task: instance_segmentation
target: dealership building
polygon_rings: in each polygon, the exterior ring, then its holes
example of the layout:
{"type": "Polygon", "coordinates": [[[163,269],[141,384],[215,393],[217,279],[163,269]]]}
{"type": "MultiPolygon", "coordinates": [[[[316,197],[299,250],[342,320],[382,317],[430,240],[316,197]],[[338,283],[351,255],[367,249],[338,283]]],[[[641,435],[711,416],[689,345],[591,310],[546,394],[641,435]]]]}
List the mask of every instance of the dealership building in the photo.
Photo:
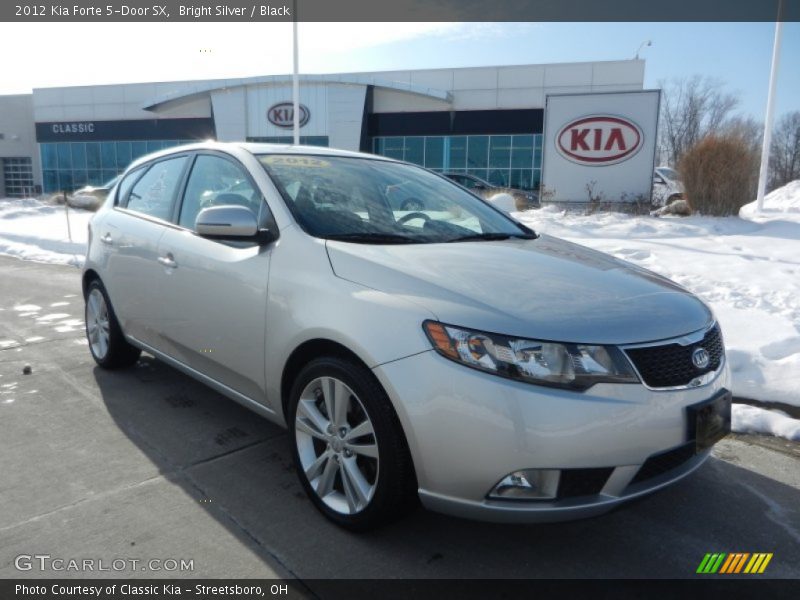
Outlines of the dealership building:
{"type": "MultiPolygon", "coordinates": [[[[638,60],[310,75],[300,75],[301,143],[370,152],[416,163],[437,171],[469,173],[499,185],[538,190],[543,178],[543,164],[551,154],[544,137],[549,103],[555,98],[583,98],[575,116],[622,114],[625,95],[643,91],[644,61],[638,60]]],[[[38,192],[70,191],[87,184],[100,184],[119,174],[135,158],[156,150],[196,140],[292,142],[292,84],[290,76],[265,76],[249,78],[34,89],[31,95],[0,96],[0,154],[2,169],[0,196],[20,196],[38,192]]],[[[628,128],[642,139],[620,138],[616,141],[655,147],[655,130],[638,125],[628,128]]],[[[573,144],[589,153],[609,145],[601,140],[591,147],[592,132],[572,134],[573,144]]],[[[652,164],[646,178],[652,179],[652,164]]]]}

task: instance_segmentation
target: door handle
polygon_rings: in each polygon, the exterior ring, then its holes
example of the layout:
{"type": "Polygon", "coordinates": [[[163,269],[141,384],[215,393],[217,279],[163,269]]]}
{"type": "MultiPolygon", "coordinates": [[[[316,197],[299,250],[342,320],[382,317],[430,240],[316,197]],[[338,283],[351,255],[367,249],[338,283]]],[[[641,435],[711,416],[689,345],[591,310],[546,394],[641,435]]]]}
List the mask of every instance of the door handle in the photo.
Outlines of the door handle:
{"type": "Polygon", "coordinates": [[[171,253],[168,253],[166,256],[158,257],[158,262],[164,266],[170,268],[177,268],[177,263],[171,253]]]}
{"type": "Polygon", "coordinates": [[[107,245],[111,245],[113,242],[112,238],[109,233],[107,233],[102,237],[100,239],[101,242],[107,245]]]}

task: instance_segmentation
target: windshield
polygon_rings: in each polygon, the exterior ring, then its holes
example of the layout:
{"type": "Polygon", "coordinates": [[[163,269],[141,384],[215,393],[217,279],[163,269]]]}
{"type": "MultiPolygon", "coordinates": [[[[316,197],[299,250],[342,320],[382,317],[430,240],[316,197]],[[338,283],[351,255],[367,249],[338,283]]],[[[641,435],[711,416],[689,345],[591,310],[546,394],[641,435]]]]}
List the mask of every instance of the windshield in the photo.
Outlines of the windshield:
{"type": "Polygon", "coordinates": [[[273,179],[300,225],[313,236],[362,243],[430,243],[536,237],[531,230],[515,222],[448,180],[416,166],[380,160],[345,157],[270,154],[257,157],[273,179]]]}
{"type": "Polygon", "coordinates": [[[664,177],[669,180],[678,181],[680,178],[677,172],[671,168],[665,167],[659,167],[656,171],[664,177]]]}

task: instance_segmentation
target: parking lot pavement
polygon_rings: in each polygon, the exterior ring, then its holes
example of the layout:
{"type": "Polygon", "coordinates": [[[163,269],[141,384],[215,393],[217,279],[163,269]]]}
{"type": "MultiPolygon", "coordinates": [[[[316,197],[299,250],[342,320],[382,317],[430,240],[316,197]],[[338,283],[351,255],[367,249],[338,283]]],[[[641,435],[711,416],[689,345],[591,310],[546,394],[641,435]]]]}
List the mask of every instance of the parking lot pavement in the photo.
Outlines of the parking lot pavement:
{"type": "Polygon", "coordinates": [[[79,272],[73,268],[39,265],[0,257],[0,507],[0,578],[125,576],[354,578],[575,577],[690,577],[706,552],[774,552],[765,576],[800,578],[800,464],[796,452],[777,452],[749,437],[732,437],[718,444],[713,458],[695,474],[671,488],[597,518],[569,523],[521,526],[468,522],[419,510],[401,522],[369,534],[353,535],[326,522],[305,498],[292,467],[284,431],[145,354],[132,369],[108,373],[95,367],[83,337],[79,272]],[[193,571],[157,572],[126,569],[107,572],[18,571],[14,565],[17,555],[39,553],[67,559],[169,559],[193,561],[193,571]]]}

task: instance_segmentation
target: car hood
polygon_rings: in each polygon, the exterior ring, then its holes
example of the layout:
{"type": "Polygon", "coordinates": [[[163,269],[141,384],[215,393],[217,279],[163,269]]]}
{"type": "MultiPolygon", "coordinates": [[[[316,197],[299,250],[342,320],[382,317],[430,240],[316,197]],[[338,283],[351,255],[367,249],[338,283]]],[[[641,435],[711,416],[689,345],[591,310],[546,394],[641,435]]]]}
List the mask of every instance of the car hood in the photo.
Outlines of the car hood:
{"type": "Polygon", "coordinates": [[[443,322],[491,332],[556,341],[608,344],[638,343],[680,336],[707,327],[713,318],[709,309],[696,297],[670,280],[611,256],[543,234],[539,239],[448,243],[444,244],[370,245],[331,241],[326,244],[332,268],[336,276],[386,293],[402,297],[424,307],[443,322]]]}

